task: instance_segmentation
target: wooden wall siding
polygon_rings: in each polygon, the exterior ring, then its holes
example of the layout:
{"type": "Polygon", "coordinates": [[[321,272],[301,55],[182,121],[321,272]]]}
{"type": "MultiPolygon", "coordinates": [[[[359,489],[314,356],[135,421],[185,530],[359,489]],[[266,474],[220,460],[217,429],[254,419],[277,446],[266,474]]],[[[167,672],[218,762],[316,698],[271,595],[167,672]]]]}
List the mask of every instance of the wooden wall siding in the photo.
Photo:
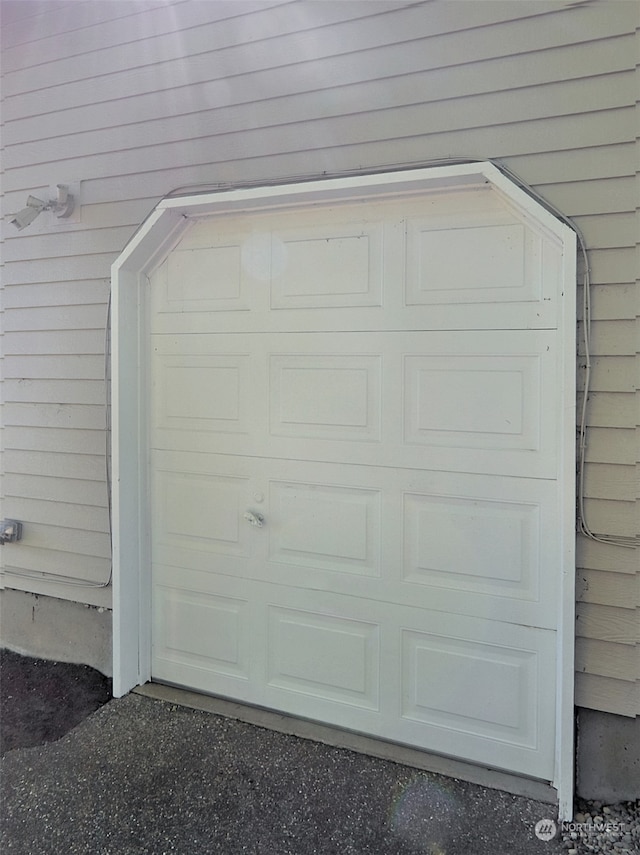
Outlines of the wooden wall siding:
{"type": "MultiPolygon", "coordinates": [[[[25,542],[2,549],[7,585],[108,606],[110,589],[65,586],[50,579],[102,582],[109,574],[109,529],[105,475],[105,379],[104,336],[110,265],[155,203],[173,188],[265,181],[423,163],[447,156],[501,161],[578,224],[589,246],[592,275],[592,365],[585,503],[591,527],[598,532],[634,536],[640,531],[638,389],[640,306],[639,116],[640,6],[631,2],[440,2],[286,2],[275,0],[95,3],[91,0],[3,1],[3,212],[20,209],[29,193],[45,194],[50,183],[81,181],[82,222],[53,222],[44,214],[21,234],[3,224],[4,431],[5,512],[25,521],[25,542]]],[[[640,584],[637,552],[578,538],[577,695],[579,704],[631,716],[639,712],[640,584]]]]}

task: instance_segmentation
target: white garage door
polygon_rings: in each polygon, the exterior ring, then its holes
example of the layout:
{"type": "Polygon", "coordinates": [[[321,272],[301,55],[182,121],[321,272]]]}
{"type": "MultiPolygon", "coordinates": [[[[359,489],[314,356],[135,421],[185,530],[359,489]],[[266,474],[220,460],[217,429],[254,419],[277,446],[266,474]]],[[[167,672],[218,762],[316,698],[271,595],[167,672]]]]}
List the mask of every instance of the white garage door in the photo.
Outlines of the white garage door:
{"type": "Polygon", "coordinates": [[[558,328],[562,283],[562,247],[557,239],[524,218],[489,187],[251,213],[227,213],[196,220],[150,279],[148,344],[152,589],[152,678],[547,780],[554,778],[558,605],[562,559],[562,345],[558,328]]]}

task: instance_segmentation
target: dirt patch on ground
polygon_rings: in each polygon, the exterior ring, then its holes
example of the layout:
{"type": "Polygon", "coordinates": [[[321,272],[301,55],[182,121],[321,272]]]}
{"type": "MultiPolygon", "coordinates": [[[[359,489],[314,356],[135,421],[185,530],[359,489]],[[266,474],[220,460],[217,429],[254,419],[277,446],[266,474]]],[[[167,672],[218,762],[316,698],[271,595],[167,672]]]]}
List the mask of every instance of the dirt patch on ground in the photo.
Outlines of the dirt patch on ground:
{"type": "Polygon", "coordinates": [[[112,697],[111,681],[99,672],[87,666],[41,660],[19,655],[7,650],[0,650],[0,756],[15,748],[32,747],[57,740],[76,726],[90,714],[108,701],[112,697]]]}

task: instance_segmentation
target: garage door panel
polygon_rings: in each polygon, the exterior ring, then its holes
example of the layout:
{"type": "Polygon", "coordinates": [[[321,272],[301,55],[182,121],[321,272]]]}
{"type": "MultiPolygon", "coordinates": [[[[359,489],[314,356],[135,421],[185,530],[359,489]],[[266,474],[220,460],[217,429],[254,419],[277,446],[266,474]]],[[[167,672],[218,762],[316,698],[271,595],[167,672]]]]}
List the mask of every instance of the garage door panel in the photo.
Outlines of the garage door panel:
{"type": "Polygon", "coordinates": [[[173,315],[208,313],[207,322],[215,328],[224,328],[232,314],[250,312],[254,316],[280,310],[382,306],[384,243],[384,227],[382,222],[361,221],[335,211],[301,213],[295,222],[282,218],[281,227],[274,230],[270,221],[260,217],[220,220],[207,227],[201,223],[190,230],[154,275],[153,314],[166,321],[173,315]],[[219,313],[224,313],[223,319],[215,320],[219,313]]]}
{"type": "Polygon", "coordinates": [[[159,318],[207,316],[217,329],[232,317],[256,314],[256,310],[262,312],[269,305],[263,284],[251,273],[251,267],[264,270],[268,279],[270,268],[270,242],[255,234],[250,226],[236,219],[227,222],[219,219],[214,230],[207,229],[206,239],[201,238],[201,224],[191,229],[153,274],[154,285],[150,294],[151,317],[159,318]]]}
{"type": "Polygon", "coordinates": [[[528,747],[536,746],[535,717],[536,675],[536,651],[513,649],[485,644],[477,640],[443,637],[424,632],[403,631],[403,717],[451,729],[460,729],[511,742],[517,740],[528,747]],[[449,677],[456,673],[456,681],[449,677]]]}
{"type": "Polygon", "coordinates": [[[560,233],[492,182],[445,189],[355,198],[319,196],[319,204],[293,205],[285,198],[242,211],[242,192],[229,209],[193,221],[149,280],[148,346],[151,531],[154,678],[547,780],[554,776],[559,603],[567,550],[567,377],[563,300],[569,284],[560,233]]]}
{"type": "Polygon", "coordinates": [[[179,552],[194,550],[225,555],[250,555],[249,533],[246,526],[241,524],[248,493],[247,479],[211,474],[206,475],[179,471],[157,471],[152,488],[157,495],[157,525],[154,534],[156,549],[172,548],[179,552]]]}
{"type": "Polygon", "coordinates": [[[154,286],[151,299],[153,312],[168,317],[174,314],[205,312],[215,317],[219,311],[228,314],[239,312],[248,313],[251,305],[246,280],[242,273],[241,260],[241,248],[239,243],[234,246],[210,246],[173,252],[154,274],[154,286]]]}
{"type": "Polygon", "coordinates": [[[208,673],[249,680],[250,640],[250,628],[247,601],[236,597],[222,596],[209,592],[185,590],[182,586],[157,585],[155,593],[154,611],[156,623],[154,635],[154,657],[158,674],[164,662],[167,671],[184,666],[204,670],[208,673]]]}
{"type": "Polygon", "coordinates": [[[269,626],[267,639],[268,655],[267,683],[269,687],[282,689],[318,698],[375,710],[379,708],[380,661],[379,637],[380,627],[376,624],[335,615],[269,606],[268,611],[269,626]]]}
{"type": "Polygon", "coordinates": [[[159,354],[157,358],[155,378],[155,405],[154,422],[159,430],[188,431],[201,431],[207,433],[232,433],[236,435],[247,435],[249,431],[251,389],[249,382],[250,360],[248,354],[211,354],[207,355],[159,354]]]}
{"type": "Polygon", "coordinates": [[[319,206],[274,216],[254,215],[215,217],[192,226],[156,274],[151,295],[153,332],[325,331],[380,329],[441,329],[556,328],[558,319],[561,248],[558,241],[531,221],[521,218],[488,188],[484,191],[462,192],[456,201],[435,194],[427,204],[410,199],[331,207],[319,206]]]}
{"type": "Polygon", "coordinates": [[[415,494],[404,494],[404,526],[403,579],[409,583],[446,588],[469,594],[474,593],[535,602],[539,597],[540,507],[532,503],[499,502],[472,496],[465,498],[415,494]]]}
{"type": "Polygon", "coordinates": [[[402,634],[403,655],[402,728],[407,742],[420,738],[437,741],[441,753],[466,756],[476,761],[499,767],[506,757],[514,770],[545,778],[553,765],[555,672],[553,666],[556,639],[554,632],[471,621],[467,631],[451,633],[450,627],[442,626],[443,615],[438,615],[435,620],[428,620],[426,629],[406,626],[402,634]]]}
{"type": "Polygon", "coordinates": [[[319,355],[294,353],[286,355],[271,355],[270,360],[270,418],[272,435],[309,439],[331,439],[346,442],[365,442],[380,441],[380,412],[382,393],[382,355],[371,356],[344,354],[319,355]]]}
{"type": "Polygon", "coordinates": [[[174,251],[169,257],[167,263],[167,285],[165,295],[167,307],[174,311],[213,311],[248,310],[250,305],[245,292],[241,259],[241,246],[237,245],[216,246],[174,251]]]}
{"type": "Polygon", "coordinates": [[[410,605],[544,627],[554,627],[558,539],[554,524],[558,512],[553,482],[371,467],[254,460],[227,455],[205,455],[156,451],[153,460],[156,473],[152,488],[158,499],[158,523],[152,536],[155,559],[173,567],[178,577],[186,570],[267,581],[308,590],[333,590],[346,595],[410,605]],[[264,528],[252,527],[243,516],[249,509],[264,516],[264,528]]]}
{"type": "Polygon", "coordinates": [[[380,490],[339,486],[328,484],[311,484],[269,481],[269,561],[317,570],[377,577],[380,573],[381,502],[382,495],[380,490]]]}
{"type": "Polygon", "coordinates": [[[155,447],[289,459],[314,460],[554,478],[557,470],[556,444],[558,408],[538,406],[557,386],[558,369],[552,332],[532,331],[506,332],[348,334],[336,341],[335,335],[286,335],[154,336],[153,443],[155,447]]]}
{"type": "MultiPolygon", "coordinates": [[[[308,692],[308,685],[266,686],[265,703],[297,715],[326,720],[358,731],[357,719],[364,720],[381,737],[470,758],[475,761],[500,767],[505,755],[514,770],[545,777],[553,762],[554,694],[553,653],[556,633],[466,617],[460,617],[407,606],[367,603],[321,591],[315,597],[316,611],[311,612],[302,592],[279,588],[265,597],[271,608],[304,611],[304,622],[334,625],[343,620],[354,623],[356,638],[374,631],[360,627],[379,627],[381,691],[378,714],[361,719],[362,713],[351,697],[323,697],[321,691],[308,692]],[[500,691],[507,689],[516,695],[500,710],[500,691]]],[[[361,677],[359,686],[367,686],[366,677],[361,677]]]]}
{"type": "Polygon", "coordinates": [[[464,304],[541,301],[542,282],[541,269],[541,240],[528,231],[522,223],[492,224],[458,222],[455,226],[446,226],[434,218],[422,219],[410,218],[407,223],[407,265],[406,298],[407,305],[419,306],[453,302],[464,304]]]}
{"type": "Polygon", "coordinates": [[[334,222],[317,224],[295,229],[278,229],[271,234],[272,267],[270,280],[271,310],[288,310],[302,308],[342,308],[368,306],[382,306],[383,256],[383,223],[354,222],[338,225],[334,222]]]}
{"type": "Polygon", "coordinates": [[[405,441],[416,444],[482,448],[538,450],[540,446],[540,428],[537,404],[540,396],[540,369],[538,356],[518,357],[513,355],[492,357],[470,356],[405,356],[405,441]]]}
{"type": "Polygon", "coordinates": [[[553,669],[546,670],[555,633],[459,616],[453,617],[408,606],[367,603],[330,592],[317,592],[313,611],[304,592],[265,583],[251,584],[209,577],[203,590],[159,588],[167,600],[154,647],[155,673],[163,679],[180,684],[187,674],[191,685],[214,694],[227,695],[290,713],[459,756],[500,768],[505,756],[511,769],[544,777],[553,750],[545,744],[553,728],[553,693],[540,692],[542,682],[553,685],[553,669]],[[192,635],[184,626],[184,617],[199,631],[192,635]],[[193,609],[181,615],[176,608],[185,602],[193,609]],[[243,639],[234,634],[235,625],[246,630],[243,639]],[[251,625],[236,616],[244,611],[251,625]],[[223,636],[231,628],[231,640],[223,636]],[[223,594],[211,594],[218,587],[223,594]]]}

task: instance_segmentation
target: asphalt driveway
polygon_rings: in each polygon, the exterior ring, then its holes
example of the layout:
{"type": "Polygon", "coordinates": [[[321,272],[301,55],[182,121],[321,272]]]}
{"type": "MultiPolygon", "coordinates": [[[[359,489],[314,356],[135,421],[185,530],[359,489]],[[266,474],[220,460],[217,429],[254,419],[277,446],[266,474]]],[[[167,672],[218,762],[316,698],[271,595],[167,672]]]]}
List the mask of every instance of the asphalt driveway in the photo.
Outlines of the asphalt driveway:
{"type": "Polygon", "coordinates": [[[9,750],[1,762],[2,796],[0,852],[28,855],[129,855],[134,853],[196,855],[211,853],[263,855],[486,855],[554,855],[563,851],[559,841],[543,842],[534,835],[536,821],[556,814],[549,805],[276,732],[202,711],[194,710],[135,694],[107,702],[59,740],[34,747],[9,750]]]}

